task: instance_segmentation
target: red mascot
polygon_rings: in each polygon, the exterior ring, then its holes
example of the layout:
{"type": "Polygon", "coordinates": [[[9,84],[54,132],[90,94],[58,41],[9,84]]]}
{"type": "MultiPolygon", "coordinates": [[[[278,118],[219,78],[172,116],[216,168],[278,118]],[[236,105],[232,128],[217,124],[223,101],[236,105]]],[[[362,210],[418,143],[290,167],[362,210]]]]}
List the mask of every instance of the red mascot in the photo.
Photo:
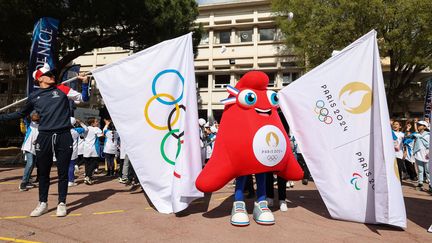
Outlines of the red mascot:
{"type": "Polygon", "coordinates": [[[273,172],[287,180],[302,180],[303,172],[291,151],[288,136],[285,131],[277,112],[278,104],[278,96],[276,92],[267,89],[269,78],[265,73],[258,71],[250,71],[243,76],[235,87],[228,86],[229,97],[221,102],[225,104],[224,112],[220,124],[215,144],[211,158],[196,180],[196,187],[203,192],[212,192],[221,188],[236,177],[236,193],[231,218],[231,224],[238,226],[250,225],[243,197],[243,190],[245,182],[245,175],[256,174],[257,184],[257,199],[254,210],[253,217],[258,224],[274,224],[274,217],[267,205],[265,194],[265,172],[273,172]]]}

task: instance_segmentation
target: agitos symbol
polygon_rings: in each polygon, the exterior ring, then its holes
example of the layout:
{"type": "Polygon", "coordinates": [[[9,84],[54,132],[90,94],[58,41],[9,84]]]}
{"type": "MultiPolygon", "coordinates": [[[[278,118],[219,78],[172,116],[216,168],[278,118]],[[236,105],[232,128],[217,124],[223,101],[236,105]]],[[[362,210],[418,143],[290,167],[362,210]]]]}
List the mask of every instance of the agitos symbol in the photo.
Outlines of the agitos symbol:
{"type": "MultiPolygon", "coordinates": [[[[175,159],[179,156],[184,140],[181,138],[185,135],[183,130],[181,133],[179,129],[172,129],[178,121],[180,117],[181,108],[186,113],[186,107],[178,102],[182,101],[184,90],[184,79],[180,72],[176,70],[172,69],[167,69],[158,73],[154,78],[152,84],[152,91],[153,95],[147,102],[145,106],[144,112],[144,116],[149,126],[156,130],[164,131],[166,130],[168,131],[165,135],[161,141],[160,147],[160,151],[161,155],[165,162],[171,165],[175,165],[175,161],[167,157],[165,150],[165,145],[170,137],[177,139],[177,149],[175,159]],[[181,95],[177,98],[170,94],[164,93],[156,93],[156,84],[160,77],[169,73],[175,74],[182,83],[182,88],[181,95]],[[169,114],[166,124],[160,125],[156,124],[150,119],[149,112],[149,108],[153,101],[157,100],[160,104],[174,107],[169,114]],[[168,101],[163,99],[161,98],[167,98],[168,101]]],[[[174,175],[180,179],[180,175],[174,171],[174,175]]]]}
{"type": "Polygon", "coordinates": [[[353,184],[356,190],[361,190],[361,189],[358,185],[357,183],[359,178],[363,178],[362,177],[361,175],[357,173],[353,173],[352,175],[353,177],[350,182],[351,182],[352,186],[353,184]]]}

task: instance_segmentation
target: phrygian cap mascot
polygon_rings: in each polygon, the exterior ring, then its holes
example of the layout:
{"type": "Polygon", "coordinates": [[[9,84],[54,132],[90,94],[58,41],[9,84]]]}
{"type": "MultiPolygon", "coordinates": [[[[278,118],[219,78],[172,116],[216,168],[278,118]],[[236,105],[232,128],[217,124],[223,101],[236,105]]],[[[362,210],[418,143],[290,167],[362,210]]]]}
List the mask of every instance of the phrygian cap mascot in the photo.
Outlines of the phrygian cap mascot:
{"type": "Polygon", "coordinates": [[[250,225],[243,196],[246,175],[255,174],[257,182],[257,199],[254,205],[253,218],[258,224],[269,225],[274,224],[274,217],[267,205],[265,187],[265,172],[273,172],[287,180],[301,180],[303,176],[303,171],[294,157],[290,149],[289,138],[278,115],[278,96],[276,92],[267,89],[269,79],[267,75],[260,71],[250,71],[241,78],[235,87],[228,86],[229,97],[221,101],[225,106],[213,151],[212,156],[196,180],[196,187],[203,192],[212,192],[221,188],[236,177],[236,192],[231,217],[231,224],[238,226],[250,225]]]}

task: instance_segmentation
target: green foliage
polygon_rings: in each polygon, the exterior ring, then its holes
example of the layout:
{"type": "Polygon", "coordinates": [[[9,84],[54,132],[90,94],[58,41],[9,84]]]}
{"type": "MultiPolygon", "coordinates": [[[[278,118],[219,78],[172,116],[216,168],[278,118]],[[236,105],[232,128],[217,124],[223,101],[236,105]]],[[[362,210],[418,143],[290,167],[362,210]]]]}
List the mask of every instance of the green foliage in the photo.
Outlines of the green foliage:
{"type": "Polygon", "coordinates": [[[273,10],[279,15],[278,23],[286,39],[286,44],[294,50],[302,59],[306,69],[312,68],[329,58],[333,50],[340,50],[356,39],[373,29],[377,30],[381,57],[390,57],[390,74],[387,81],[388,97],[390,108],[401,93],[416,77],[422,71],[428,67],[432,67],[432,1],[428,0],[358,0],[354,1],[348,0],[272,0],[273,10]],[[289,12],[294,12],[294,17],[290,22],[286,17],[289,12]]]}
{"type": "MultiPolygon", "coordinates": [[[[140,50],[170,38],[176,37],[194,30],[194,21],[198,14],[197,3],[193,0],[128,0],[124,1],[110,0],[0,0],[0,8],[2,13],[0,17],[0,24],[3,28],[0,34],[0,58],[7,62],[22,63],[28,61],[31,36],[35,22],[41,17],[52,17],[60,20],[60,26],[58,38],[58,49],[61,57],[58,67],[60,69],[77,57],[96,48],[111,46],[119,46],[127,49],[140,50]],[[66,51],[72,47],[75,51],[66,51]]],[[[199,38],[199,29],[196,29],[195,37],[199,38]]]]}

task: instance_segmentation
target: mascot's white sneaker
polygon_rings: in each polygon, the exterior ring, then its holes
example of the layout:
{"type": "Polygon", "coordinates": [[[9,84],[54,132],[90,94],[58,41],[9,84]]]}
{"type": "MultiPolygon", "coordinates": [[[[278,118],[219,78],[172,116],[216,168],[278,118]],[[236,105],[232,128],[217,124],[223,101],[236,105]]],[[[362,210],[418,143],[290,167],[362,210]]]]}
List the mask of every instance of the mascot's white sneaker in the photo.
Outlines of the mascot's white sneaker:
{"type": "Polygon", "coordinates": [[[230,221],[232,225],[237,226],[248,226],[249,224],[249,218],[246,209],[245,202],[241,201],[235,201],[233,204],[232,212],[231,213],[231,217],[230,221]]]}
{"type": "Polygon", "coordinates": [[[255,204],[253,212],[253,217],[255,221],[259,224],[264,225],[273,225],[275,222],[274,216],[270,209],[268,207],[267,201],[263,200],[264,201],[256,202],[255,203],[255,204]]]}

